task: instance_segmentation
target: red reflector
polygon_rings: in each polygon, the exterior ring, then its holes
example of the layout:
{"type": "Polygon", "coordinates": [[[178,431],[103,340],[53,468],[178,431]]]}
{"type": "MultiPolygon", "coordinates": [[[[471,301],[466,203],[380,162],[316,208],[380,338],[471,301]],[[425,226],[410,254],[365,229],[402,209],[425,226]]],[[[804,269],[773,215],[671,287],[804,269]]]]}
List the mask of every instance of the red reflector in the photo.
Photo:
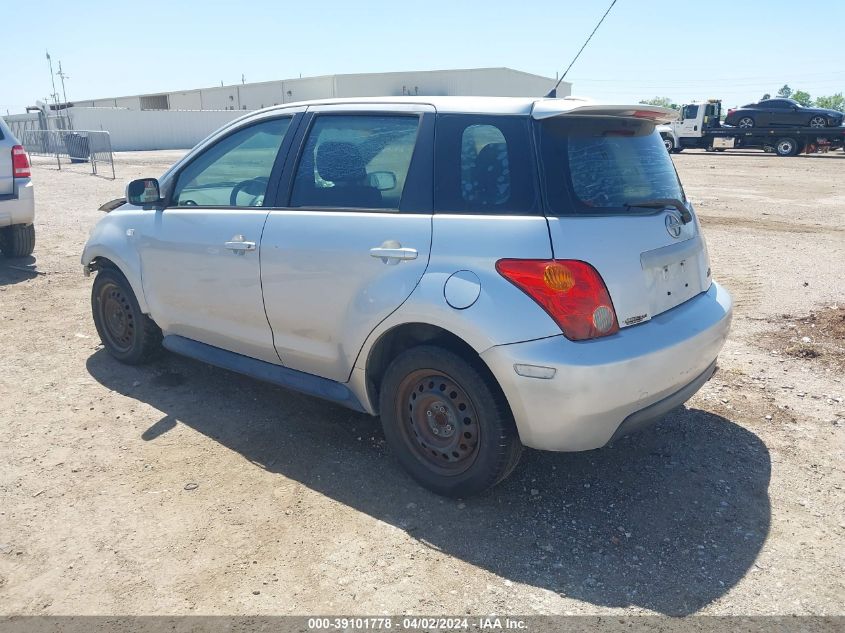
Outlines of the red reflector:
{"type": "Polygon", "coordinates": [[[15,178],[27,178],[31,177],[30,163],[27,155],[23,147],[19,145],[14,145],[11,150],[12,154],[13,172],[15,178]]]}
{"type": "Polygon", "coordinates": [[[560,327],[566,337],[572,340],[585,340],[613,334],[619,329],[611,299],[601,276],[590,264],[575,260],[531,260],[503,259],[496,262],[496,269],[500,274],[526,293],[542,307],[560,327]]]}

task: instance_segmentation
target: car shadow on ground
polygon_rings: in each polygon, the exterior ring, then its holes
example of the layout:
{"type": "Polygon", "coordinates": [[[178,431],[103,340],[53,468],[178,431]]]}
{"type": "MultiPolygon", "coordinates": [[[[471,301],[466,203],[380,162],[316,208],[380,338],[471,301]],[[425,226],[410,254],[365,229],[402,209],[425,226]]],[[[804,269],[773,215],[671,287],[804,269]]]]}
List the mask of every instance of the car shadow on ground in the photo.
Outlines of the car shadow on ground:
{"type": "Polygon", "coordinates": [[[37,270],[37,265],[36,258],[32,256],[9,258],[0,255],[0,286],[12,285],[36,278],[40,274],[37,270]]]}
{"type": "Polygon", "coordinates": [[[486,494],[463,501],[442,499],[418,487],[401,470],[385,447],[377,419],[170,354],[149,367],[123,367],[100,349],[87,360],[88,372],[105,387],[146,403],[165,413],[161,420],[143,432],[142,439],[153,443],[177,424],[186,425],[236,451],[254,465],[299,482],[339,502],[398,527],[427,546],[517,583],[523,583],[604,607],[635,606],[673,615],[692,614],[729,591],[752,567],[771,525],[769,496],[770,457],[759,437],[727,419],[702,410],[678,408],[658,426],[599,450],[569,455],[527,451],[513,477],[486,494]]]}

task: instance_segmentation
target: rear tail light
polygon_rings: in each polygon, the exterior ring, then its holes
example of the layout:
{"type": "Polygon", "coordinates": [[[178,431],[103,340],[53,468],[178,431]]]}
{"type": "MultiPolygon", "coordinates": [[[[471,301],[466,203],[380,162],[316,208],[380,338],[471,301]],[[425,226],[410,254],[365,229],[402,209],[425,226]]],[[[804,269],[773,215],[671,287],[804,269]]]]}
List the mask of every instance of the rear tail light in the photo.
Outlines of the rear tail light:
{"type": "Polygon", "coordinates": [[[572,340],[585,340],[609,335],[618,331],[617,318],[608,291],[599,273],[590,264],[575,260],[530,260],[502,259],[495,264],[499,273],[527,294],[541,306],[560,327],[566,337],[572,340]]]}
{"type": "Polygon", "coordinates": [[[13,172],[15,178],[27,178],[31,177],[30,163],[25,150],[21,145],[14,145],[11,150],[12,154],[13,172]]]}

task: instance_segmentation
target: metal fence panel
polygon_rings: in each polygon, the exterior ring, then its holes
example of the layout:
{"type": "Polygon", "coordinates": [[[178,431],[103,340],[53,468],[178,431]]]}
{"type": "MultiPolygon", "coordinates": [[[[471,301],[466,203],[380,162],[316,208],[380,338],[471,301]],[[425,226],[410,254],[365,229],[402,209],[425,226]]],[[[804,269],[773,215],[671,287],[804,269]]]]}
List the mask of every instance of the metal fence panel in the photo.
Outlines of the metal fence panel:
{"type": "Polygon", "coordinates": [[[63,158],[72,163],[90,163],[93,174],[99,174],[99,167],[104,164],[111,167],[112,179],[115,179],[114,162],[110,136],[109,132],[103,131],[81,130],[25,130],[21,138],[21,143],[29,154],[36,156],[46,156],[55,157],[59,170],[63,158]]]}
{"type": "Polygon", "coordinates": [[[25,132],[29,130],[38,130],[43,129],[43,122],[40,114],[21,114],[17,115],[11,115],[3,118],[15,137],[20,140],[25,132]]]}

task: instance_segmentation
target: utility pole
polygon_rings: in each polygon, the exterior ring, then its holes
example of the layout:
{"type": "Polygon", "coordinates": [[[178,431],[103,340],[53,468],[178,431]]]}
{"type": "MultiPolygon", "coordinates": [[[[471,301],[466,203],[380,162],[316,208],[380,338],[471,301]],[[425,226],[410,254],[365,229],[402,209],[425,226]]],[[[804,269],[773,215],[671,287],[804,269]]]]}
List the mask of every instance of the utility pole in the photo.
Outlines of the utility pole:
{"type": "Polygon", "coordinates": [[[65,79],[71,78],[65,74],[62,69],[62,65],[59,59],[59,69],[56,75],[60,77],[63,93],[63,98],[66,108],[68,103],[67,101],[65,85],[65,79]]]}
{"type": "Polygon", "coordinates": [[[242,85],[245,84],[245,77],[243,73],[242,76],[242,85]]]}
{"type": "Polygon", "coordinates": [[[54,76],[52,68],[52,64],[51,57],[48,51],[45,51],[47,60],[48,60],[52,87],[53,91],[52,95],[54,102],[55,107],[58,112],[58,96],[55,85],[54,76]]]}
{"type": "Polygon", "coordinates": [[[64,108],[65,114],[65,118],[67,125],[67,129],[72,129],[70,117],[68,114],[68,103],[66,95],[65,83],[65,79],[69,77],[64,73],[62,69],[61,60],[59,60],[59,69],[56,74],[60,77],[63,93],[64,108]]]}

